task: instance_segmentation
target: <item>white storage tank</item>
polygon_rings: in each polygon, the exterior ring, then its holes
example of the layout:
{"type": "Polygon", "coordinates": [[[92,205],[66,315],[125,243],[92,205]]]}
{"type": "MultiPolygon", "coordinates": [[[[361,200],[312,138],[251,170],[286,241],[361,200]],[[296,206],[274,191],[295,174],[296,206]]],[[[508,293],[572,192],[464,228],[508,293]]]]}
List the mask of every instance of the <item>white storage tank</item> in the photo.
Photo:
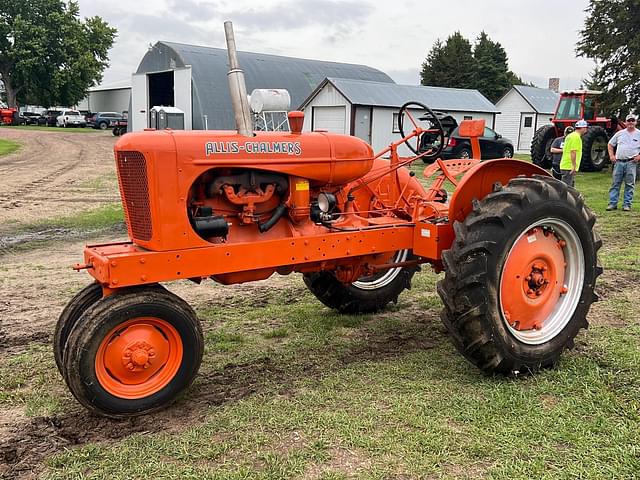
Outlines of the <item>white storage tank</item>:
{"type": "Polygon", "coordinates": [[[250,95],[250,107],[253,113],[259,114],[260,113],[270,111],[287,111],[290,109],[291,99],[289,92],[285,89],[254,89],[250,95]]]}

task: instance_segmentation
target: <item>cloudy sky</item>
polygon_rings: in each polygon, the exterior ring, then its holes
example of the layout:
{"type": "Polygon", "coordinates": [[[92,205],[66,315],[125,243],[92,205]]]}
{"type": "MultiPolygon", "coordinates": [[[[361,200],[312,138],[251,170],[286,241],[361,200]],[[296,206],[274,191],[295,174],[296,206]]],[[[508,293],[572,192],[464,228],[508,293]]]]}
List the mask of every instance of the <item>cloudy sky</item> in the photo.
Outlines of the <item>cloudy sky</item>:
{"type": "Polygon", "coordinates": [[[457,30],[473,41],[483,29],[493,41],[500,42],[507,52],[510,68],[524,79],[545,88],[549,77],[561,77],[561,89],[576,88],[593,68],[593,61],[575,56],[575,45],[584,22],[587,0],[540,0],[536,1],[492,0],[461,0],[442,2],[423,0],[253,0],[137,0],[121,1],[79,0],[82,17],[98,15],[118,29],[118,36],[110,53],[111,65],[104,75],[103,84],[129,79],[150,45],[162,40],[225,48],[223,21],[232,20],[239,50],[321,60],[362,64],[377,68],[389,74],[398,84],[418,84],[420,67],[437,38],[444,39],[457,30]]]}

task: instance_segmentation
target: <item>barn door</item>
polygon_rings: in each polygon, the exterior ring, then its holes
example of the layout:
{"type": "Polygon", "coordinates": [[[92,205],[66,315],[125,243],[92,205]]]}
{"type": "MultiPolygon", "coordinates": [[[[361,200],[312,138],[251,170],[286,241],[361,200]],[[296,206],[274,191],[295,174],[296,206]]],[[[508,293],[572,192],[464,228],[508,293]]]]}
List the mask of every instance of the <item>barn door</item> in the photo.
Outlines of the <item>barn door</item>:
{"type": "Polygon", "coordinates": [[[146,73],[140,74],[132,74],[132,80],[131,103],[131,112],[129,112],[128,117],[131,124],[131,131],[139,131],[148,127],[148,81],[146,73]]]}
{"type": "Polygon", "coordinates": [[[191,66],[187,66],[183,68],[176,68],[174,71],[174,106],[178,108],[184,112],[184,126],[185,130],[192,130],[192,93],[191,70],[191,66]]]}
{"type": "Polygon", "coordinates": [[[517,150],[521,151],[524,150],[529,150],[531,146],[531,142],[534,134],[534,115],[536,114],[530,113],[528,114],[522,113],[520,123],[520,132],[519,134],[517,150]]]}

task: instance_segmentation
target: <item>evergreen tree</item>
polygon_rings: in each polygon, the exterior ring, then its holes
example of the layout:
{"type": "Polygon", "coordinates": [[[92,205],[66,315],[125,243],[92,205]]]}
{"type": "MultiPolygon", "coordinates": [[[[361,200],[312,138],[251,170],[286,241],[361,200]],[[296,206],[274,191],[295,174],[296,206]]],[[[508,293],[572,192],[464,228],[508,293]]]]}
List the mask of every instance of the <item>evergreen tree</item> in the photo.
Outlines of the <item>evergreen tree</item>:
{"type": "Polygon", "coordinates": [[[0,0],[0,79],[3,83],[8,106],[16,106],[20,103],[31,103],[45,106],[56,105],[73,105],[84,97],[88,88],[101,80],[102,72],[108,64],[108,51],[112,46],[116,31],[99,17],[94,17],[80,21],[78,2],[58,0],[0,0]]]}
{"type": "Polygon", "coordinates": [[[506,52],[500,43],[492,41],[484,31],[479,36],[473,49],[469,41],[458,32],[448,37],[444,44],[439,40],[434,44],[422,66],[421,81],[423,85],[477,89],[491,101],[495,102],[508,92],[511,86],[524,83],[519,77],[509,70],[506,52]]]}
{"type": "Polygon", "coordinates": [[[482,31],[476,42],[473,54],[475,61],[475,87],[492,102],[496,102],[499,99],[510,89],[513,84],[509,72],[506,53],[503,47],[499,43],[491,41],[485,32],[482,31]]]}
{"type": "Polygon", "coordinates": [[[439,39],[435,44],[422,66],[421,77],[421,83],[424,85],[439,86],[455,88],[473,88],[475,65],[471,45],[459,32],[455,32],[453,35],[449,36],[444,44],[439,39]]]}
{"type": "Polygon", "coordinates": [[[584,27],[580,33],[581,38],[577,45],[577,54],[596,60],[598,66],[586,83],[603,90],[602,103],[605,111],[624,115],[631,110],[637,110],[640,103],[640,26],[640,0],[590,0],[584,27]]]}

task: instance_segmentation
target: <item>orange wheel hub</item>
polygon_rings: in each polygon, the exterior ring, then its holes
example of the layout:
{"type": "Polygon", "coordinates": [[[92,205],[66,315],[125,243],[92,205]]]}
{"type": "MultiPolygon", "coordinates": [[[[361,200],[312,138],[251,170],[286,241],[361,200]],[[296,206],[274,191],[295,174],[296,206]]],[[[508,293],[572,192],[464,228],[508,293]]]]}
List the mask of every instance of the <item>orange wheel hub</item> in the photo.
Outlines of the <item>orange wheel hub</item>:
{"type": "Polygon", "coordinates": [[[127,399],[144,398],[159,391],[171,382],[182,364],[183,348],[180,336],[174,327],[166,321],[153,317],[141,317],[122,323],[108,333],[99,346],[95,364],[97,378],[103,388],[114,396],[127,399]]]}
{"type": "Polygon", "coordinates": [[[511,249],[505,262],[501,281],[500,296],[502,309],[505,319],[514,330],[537,330],[542,328],[546,319],[551,315],[561,295],[566,293],[565,283],[565,271],[566,263],[563,251],[564,241],[558,238],[551,230],[540,227],[535,227],[527,232],[518,239],[511,249]]]}

